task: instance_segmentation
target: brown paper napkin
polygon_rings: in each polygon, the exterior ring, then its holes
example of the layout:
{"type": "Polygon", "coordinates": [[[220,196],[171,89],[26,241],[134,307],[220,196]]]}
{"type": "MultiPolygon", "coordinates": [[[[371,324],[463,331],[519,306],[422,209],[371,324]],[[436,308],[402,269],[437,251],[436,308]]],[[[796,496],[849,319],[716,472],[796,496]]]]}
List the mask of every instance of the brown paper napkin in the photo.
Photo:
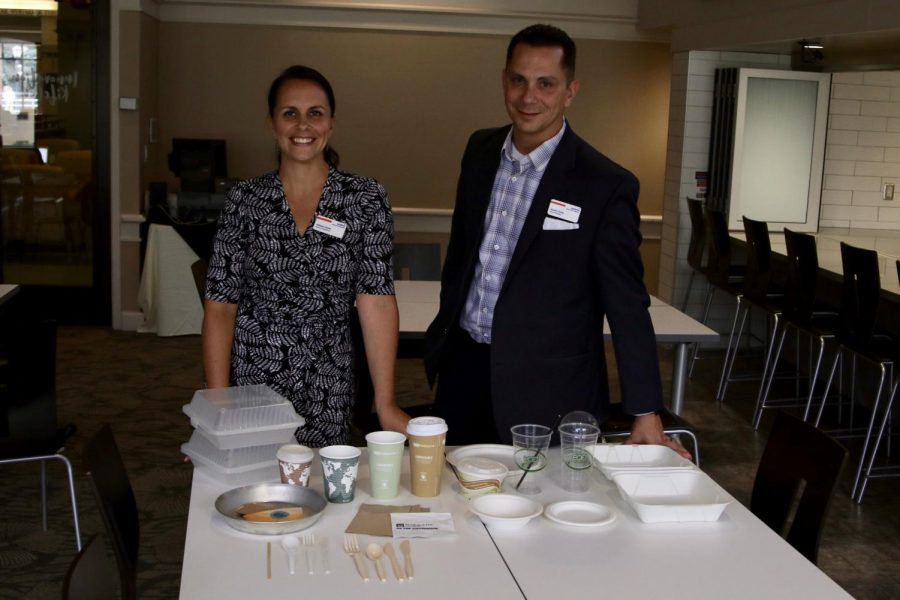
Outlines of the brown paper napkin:
{"type": "Polygon", "coordinates": [[[345,533],[351,533],[385,537],[392,537],[391,513],[403,513],[430,512],[430,508],[419,505],[388,505],[362,504],[357,513],[346,529],[345,533]]]}

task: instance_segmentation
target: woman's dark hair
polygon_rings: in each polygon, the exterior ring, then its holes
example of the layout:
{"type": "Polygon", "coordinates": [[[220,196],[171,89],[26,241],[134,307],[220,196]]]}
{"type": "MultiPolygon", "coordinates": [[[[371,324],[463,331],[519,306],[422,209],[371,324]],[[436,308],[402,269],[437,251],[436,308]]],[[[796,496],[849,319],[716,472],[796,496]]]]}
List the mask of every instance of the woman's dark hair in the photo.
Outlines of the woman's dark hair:
{"type": "MultiPolygon", "coordinates": [[[[295,80],[310,81],[318,85],[326,94],[332,116],[334,116],[336,106],[334,93],[330,83],[321,73],[312,68],[301,65],[294,65],[285,69],[271,84],[268,93],[268,109],[270,117],[274,117],[275,109],[278,95],[282,87],[286,82],[295,80]]],[[[329,166],[337,168],[339,163],[339,154],[330,146],[326,146],[324,153],[324,159],[329,166]]]]}

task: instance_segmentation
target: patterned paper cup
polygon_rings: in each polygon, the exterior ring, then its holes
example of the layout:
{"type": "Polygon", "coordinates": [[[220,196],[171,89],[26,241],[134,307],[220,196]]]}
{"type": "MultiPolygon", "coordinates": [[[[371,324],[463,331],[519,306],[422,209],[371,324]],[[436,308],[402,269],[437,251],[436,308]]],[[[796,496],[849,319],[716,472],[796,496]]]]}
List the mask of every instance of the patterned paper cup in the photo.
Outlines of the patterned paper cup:
{"type": "Polygon", "coordinates": [[[280,447],[276,455],[279,463],[279,469],[281,482],[294,485],[308,486],[312,462],[314,458],[314,452],[309,448],[305,446],[296,444],[287,444],[280,447]]]}
{"type": "Polygon", "coordinates": [[[356,487],[359,458],[361,454],[361,449],[352,446],[342,445],[323,447],[319,451],[323,472],[324,492],[326,500],[333,503],[348,503],[353,501],[356,487]]]}

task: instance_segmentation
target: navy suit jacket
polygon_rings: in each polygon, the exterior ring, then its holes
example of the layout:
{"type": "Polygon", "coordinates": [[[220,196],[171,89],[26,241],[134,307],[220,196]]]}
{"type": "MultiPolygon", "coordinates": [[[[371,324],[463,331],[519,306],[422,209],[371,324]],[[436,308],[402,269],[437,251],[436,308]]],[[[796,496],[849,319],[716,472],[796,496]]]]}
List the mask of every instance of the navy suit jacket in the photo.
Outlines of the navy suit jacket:
{"type": "MultiPolygon", "coordinates": [[[[491,392],[498,433],[518,423],[553,424],[556,415],[584,409],[604,420],[609,400],[603,334],[604,315],[611,328],[624,410],[630,414],[641,414],[663,408],[655,335],[647,308],[650,300],[642,279],[638,202],[639,183],[631,173],[603,156],[567,127],[538,187],[518,241],[495,308],[490,356],[491,392]],[[544,230],[543,224],[552,198],[581,207],[577,230],[544,230]]],[[[449,245],[443,270],[439,313],[427,331],[425,346],[426,369],[432,386],[438,376],[447,334],[458,322],[473,277],[501,149],[510,127],[478,131],[470,137],[462,162],[449,245]]]]}

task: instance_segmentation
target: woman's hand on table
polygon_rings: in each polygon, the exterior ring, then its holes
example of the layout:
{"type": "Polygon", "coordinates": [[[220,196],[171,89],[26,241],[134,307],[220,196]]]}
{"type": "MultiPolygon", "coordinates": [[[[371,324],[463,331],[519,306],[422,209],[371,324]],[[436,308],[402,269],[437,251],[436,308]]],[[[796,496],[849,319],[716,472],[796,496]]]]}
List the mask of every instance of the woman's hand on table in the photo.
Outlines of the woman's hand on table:
{"type": "Polygon", "coordinates": [[[670,448],[686,459],[692,460],[691,454],[676,440],[665,434],[660,417],[655,414],[648,414],[635,417],[630,436],[625,440],[624,444],[651,444],[662,445],[670,448]]]}
{"type": "Polygon", "coordinates": [[[405,434],[407,424],[411,417],[394,402],[386,403],[382,406],[376,405],[376,411],[382,430],[399,432],[405,434]]]}

